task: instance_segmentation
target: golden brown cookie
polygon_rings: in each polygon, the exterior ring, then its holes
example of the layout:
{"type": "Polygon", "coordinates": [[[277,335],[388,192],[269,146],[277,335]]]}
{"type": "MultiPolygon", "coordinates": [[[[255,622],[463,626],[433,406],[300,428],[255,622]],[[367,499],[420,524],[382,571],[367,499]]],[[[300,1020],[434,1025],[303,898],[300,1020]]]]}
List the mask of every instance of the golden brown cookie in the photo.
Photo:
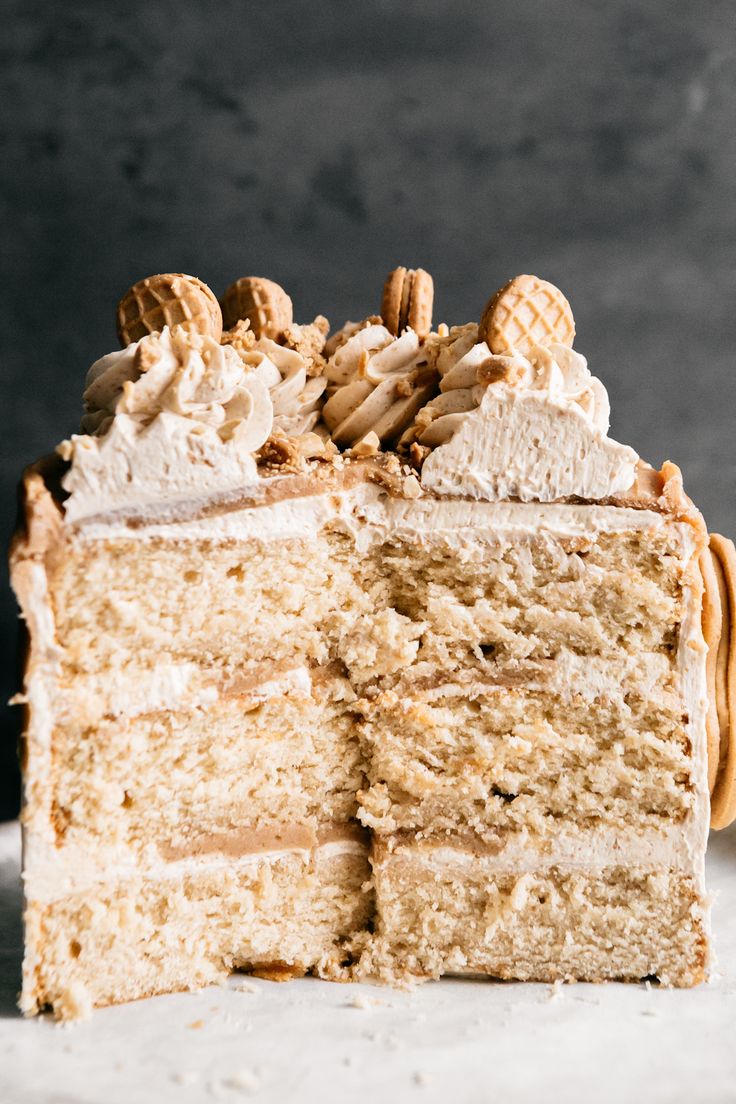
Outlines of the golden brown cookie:
{"type": "Polygon", "coordinates": [[[559,343],[572,347],[575,334],[575,324],[570,305],[560,290],[552,284],[532,275],[520,275],[509,281],[492,296],[484,309],[479,326],[479,339],[486,341],[493,354],[504,354],[515,350],[525,356],[537,344],[559,343]]]}
{"type": "Polygon", "coordinates": [[[722,634],[723,617],[719,580],[711,550],[707,549],[701,554],[700,565],[703,582],[702,629],[705,642],[708,648],[706,663],[706,676],[708,700],[708,709],[706,720],[708,772],[709,791],[712,793],[717,777],[720,753],[721,730],[718,712],[716,683],[717,675],[717,657],[722,634]]]}
{"type": "Polygon", "coordinates": [[[400,332],[399,328],[402,311],[402,303],[404,295],[404,284],[410,289],[410,283],[407,279],[407,270],[402,266],[390,272],[384,284],[381,306],[381,316],[384,324],[388,330],[396,336],[400,332]]]}
{"type": "Polygon", "coordinates": [[[432,321],[434,288],[432,276],[422,268],[414,270],[398,267],[389,274],[384,285],[381,309],[381,314],[385,327],[397,337],[409,326],[420,338],[424,338],[431,331],[432,321]]]}
{"type": "Polygon", "coordinates": [[[222,299],[222,307],[224,323],[227,329],[233,327],[238,320],[248,319],[257,339],[265,336],[277,342],[285,330],[293,324],[293,307],[291,299],[282,287],[273,281],[260,277],[242,277],[229,286],[222,299]]]}
{"type": "Polygon", "coordinates": [[[711,797],[711,827],[717,829],[726,827],[736,819],[736,551],[733,542],[717,534],[710,534],[710,547],[715,575],[717,579],[722,612],[722,626],[716,658],[715,685],[716,705],[720,734],[720,742],[718,768],[711,797]]]}
{"type": "Polygon", "coordinates": [[[219,304],[212,290],[196,277],[179,273],[168,273],[149,276],[137,282],[120,300],[117,310],[117,330],[123,348],[151,333],[162,331],[166,327],[180,326],[184,329],[210,335],[219,343],[222,332],[222,317],[219,304]]]}

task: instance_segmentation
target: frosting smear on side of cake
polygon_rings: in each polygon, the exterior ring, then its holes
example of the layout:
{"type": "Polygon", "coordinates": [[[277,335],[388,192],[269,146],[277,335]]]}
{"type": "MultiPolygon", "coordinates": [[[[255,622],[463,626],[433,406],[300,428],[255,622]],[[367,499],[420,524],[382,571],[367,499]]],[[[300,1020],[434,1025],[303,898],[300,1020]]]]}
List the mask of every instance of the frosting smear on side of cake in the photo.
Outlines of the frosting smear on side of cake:
{"type": "Polygon", "coordinates": [[[708,534],[672,463],[657,472],[609,436],[608,393],[573,346],[575,327],[569,304],[558,288],[534,276],[517,276],[492,296],[478,322],[433,326],[433,284],[428,272],[400,267],[388,274],[378,313],[330,332],[325,317],[297,325],[289,295],[270,279],[242,277],[219,300],[201,280],[178,273],[149,277],[130,288],[117,309],[122,349],[99,359],[87,373],[81,431],[27,472],[10,568],[30,640],[21,700],[26,706],[23,819],[26,944],[22,1008],[75,1019],[98,1005],[207,984],[238,968],[275,978],[302,974],[397,983],[449,973],[524,980],[634,980],[656,975],[664,984],[691,986],[706,978],[710,951],[704,859],[712,791],[715,827],[736,815],[736,742],[731,738],[736,662],[731,627],[736,597],[736,555],[730,542],[708,534]]]}

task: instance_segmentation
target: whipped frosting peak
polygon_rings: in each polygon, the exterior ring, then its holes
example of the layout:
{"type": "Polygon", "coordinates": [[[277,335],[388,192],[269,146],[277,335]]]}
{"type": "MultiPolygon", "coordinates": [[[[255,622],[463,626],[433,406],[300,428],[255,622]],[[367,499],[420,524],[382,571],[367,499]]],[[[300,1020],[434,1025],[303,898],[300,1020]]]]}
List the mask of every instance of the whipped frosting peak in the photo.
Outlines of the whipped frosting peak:
{"type": "Polygon", "coordinates": [[[274,418],[268,371],[258,366],[249,368],[233,348],[219,344],[210,336],[165,328],[95,362],[87,374],[82,432],[60,446],[60,453],[72,463],[62,483],[70,495],[64,509],[70,520],[123,507],[141,506],[153,501],[219,492],[254,483],[258,477],[254,453],[270,435],[274,418]]]}
{"type": "Polygon", "coordinates": [[[493,354],[485,341],[478,341],[477,328],[471,324],[451,330],[436,359],[441,378],[440,394],[419,411],[410,435],[421,445],[432,449],[422,468],[422,485],[439,493],[494,500],[507,498],[548,501],[566,497],[603,498],[626,490],[633,484],[637,453],[608,437],[610,406],[604,385],[590,373],[584,357],[566,345],[555,343],[533,346],[526,357],[512,349],[504,355],[493,354]]]}
{"type": "Polygon", "coordinates": [[[81,432],[62,444],[59,452],[72,463],[63,483],[70,496],[64,508],[70,520],[111,509],[141,506],[153,501],[218,493],[253,484],[259,479],[255,454],[273,433],[295,437],[308,433],[318,421],[325,378],[309,376],[307,360],[298,350],[282,346],[266,337],[257,340],[249,334],[237,344],[221,344],[208,335],[165,327],[160,331],[94,362],[87,375],[81,432]]]}
{"type": "Polygon", "coordinates": [[[268,373],[257,370],[248,371],[241,358],[233,348],[218,343],[212,337],[166,327],[162,332],[150,335],[120,351],[111,353],[94,363],[88,373],[83,399],[86,412],[82,419],[82,430],[96,436],[105,436],[116,417],[127,415],[142,428],[164,412],[188,420],[190,432],[199,424],[213,428],[224,442],[235,437],[243,450],[251,452],[260,447],[270,433],[273,416],[268,373]]]}
{"type": "Polygon", "coordinates": [[[327,379],[322,376],[309,377],[307,365],[304,358],[298,351],[279,344],[266,337],[261,337],[253,348],[240,353],[244,364],[255,371],[267,384],[273,408],[273,430],[288,436],[298,436],[311,431],[320,417],[321,399],[327,384],[327,379]]]}

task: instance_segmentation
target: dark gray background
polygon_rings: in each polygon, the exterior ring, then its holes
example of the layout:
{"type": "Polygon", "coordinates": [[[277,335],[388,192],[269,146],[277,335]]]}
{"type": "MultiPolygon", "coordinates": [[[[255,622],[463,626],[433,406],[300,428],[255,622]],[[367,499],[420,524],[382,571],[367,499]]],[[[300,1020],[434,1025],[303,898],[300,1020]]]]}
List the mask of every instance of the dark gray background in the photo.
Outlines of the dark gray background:
{"type": "MultiPolygon", "coordinates": [[[[558,283],[570,297],[578,324],[578,346],[612,394],[613,433],[656,464],[669,457],[683,467],[687,488],[716,530],[736,532],[734,412],[736,321],[736,21],[733,0],[514,0],[433,0],[217,3],[130,0],[125,3],[17,0],[3,3],[0,106],[2,117],[2,453],[2,533],[10,534],[15,483],[23,465],[76,428],[84,373],[91,360],[115,347],[114,306],[130,282],[155,271],[196,273],[219,291],[240,274],[268,275],[286,286],[303,321],[322,310],[335,323],[377,309],[383,276],[396,263],[425,266],[436,276],[436,318],[458,323],[477,316],[487,296],[510,275],[531,270],[558,283]]],[[[0,606],[3,701],[13,690],[15,607],[9,595],[0,606]]],[[[16,790],[11,710],[5,710],[3,736],[4,813],[12,812],[16,790]]]]}

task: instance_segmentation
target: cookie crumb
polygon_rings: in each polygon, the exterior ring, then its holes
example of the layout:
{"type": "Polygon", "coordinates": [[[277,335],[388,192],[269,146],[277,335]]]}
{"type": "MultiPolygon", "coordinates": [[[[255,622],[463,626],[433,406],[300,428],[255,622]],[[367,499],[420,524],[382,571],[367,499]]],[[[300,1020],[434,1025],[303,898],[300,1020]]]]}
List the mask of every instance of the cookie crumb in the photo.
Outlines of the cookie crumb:
{"type": "Polygon", "coordinates": [[[421,496],[422,493],[421,486],[415,475],[412,474],[404,478],[402,486],[404,496],[410,499],[415,499],[421,496]]]}

